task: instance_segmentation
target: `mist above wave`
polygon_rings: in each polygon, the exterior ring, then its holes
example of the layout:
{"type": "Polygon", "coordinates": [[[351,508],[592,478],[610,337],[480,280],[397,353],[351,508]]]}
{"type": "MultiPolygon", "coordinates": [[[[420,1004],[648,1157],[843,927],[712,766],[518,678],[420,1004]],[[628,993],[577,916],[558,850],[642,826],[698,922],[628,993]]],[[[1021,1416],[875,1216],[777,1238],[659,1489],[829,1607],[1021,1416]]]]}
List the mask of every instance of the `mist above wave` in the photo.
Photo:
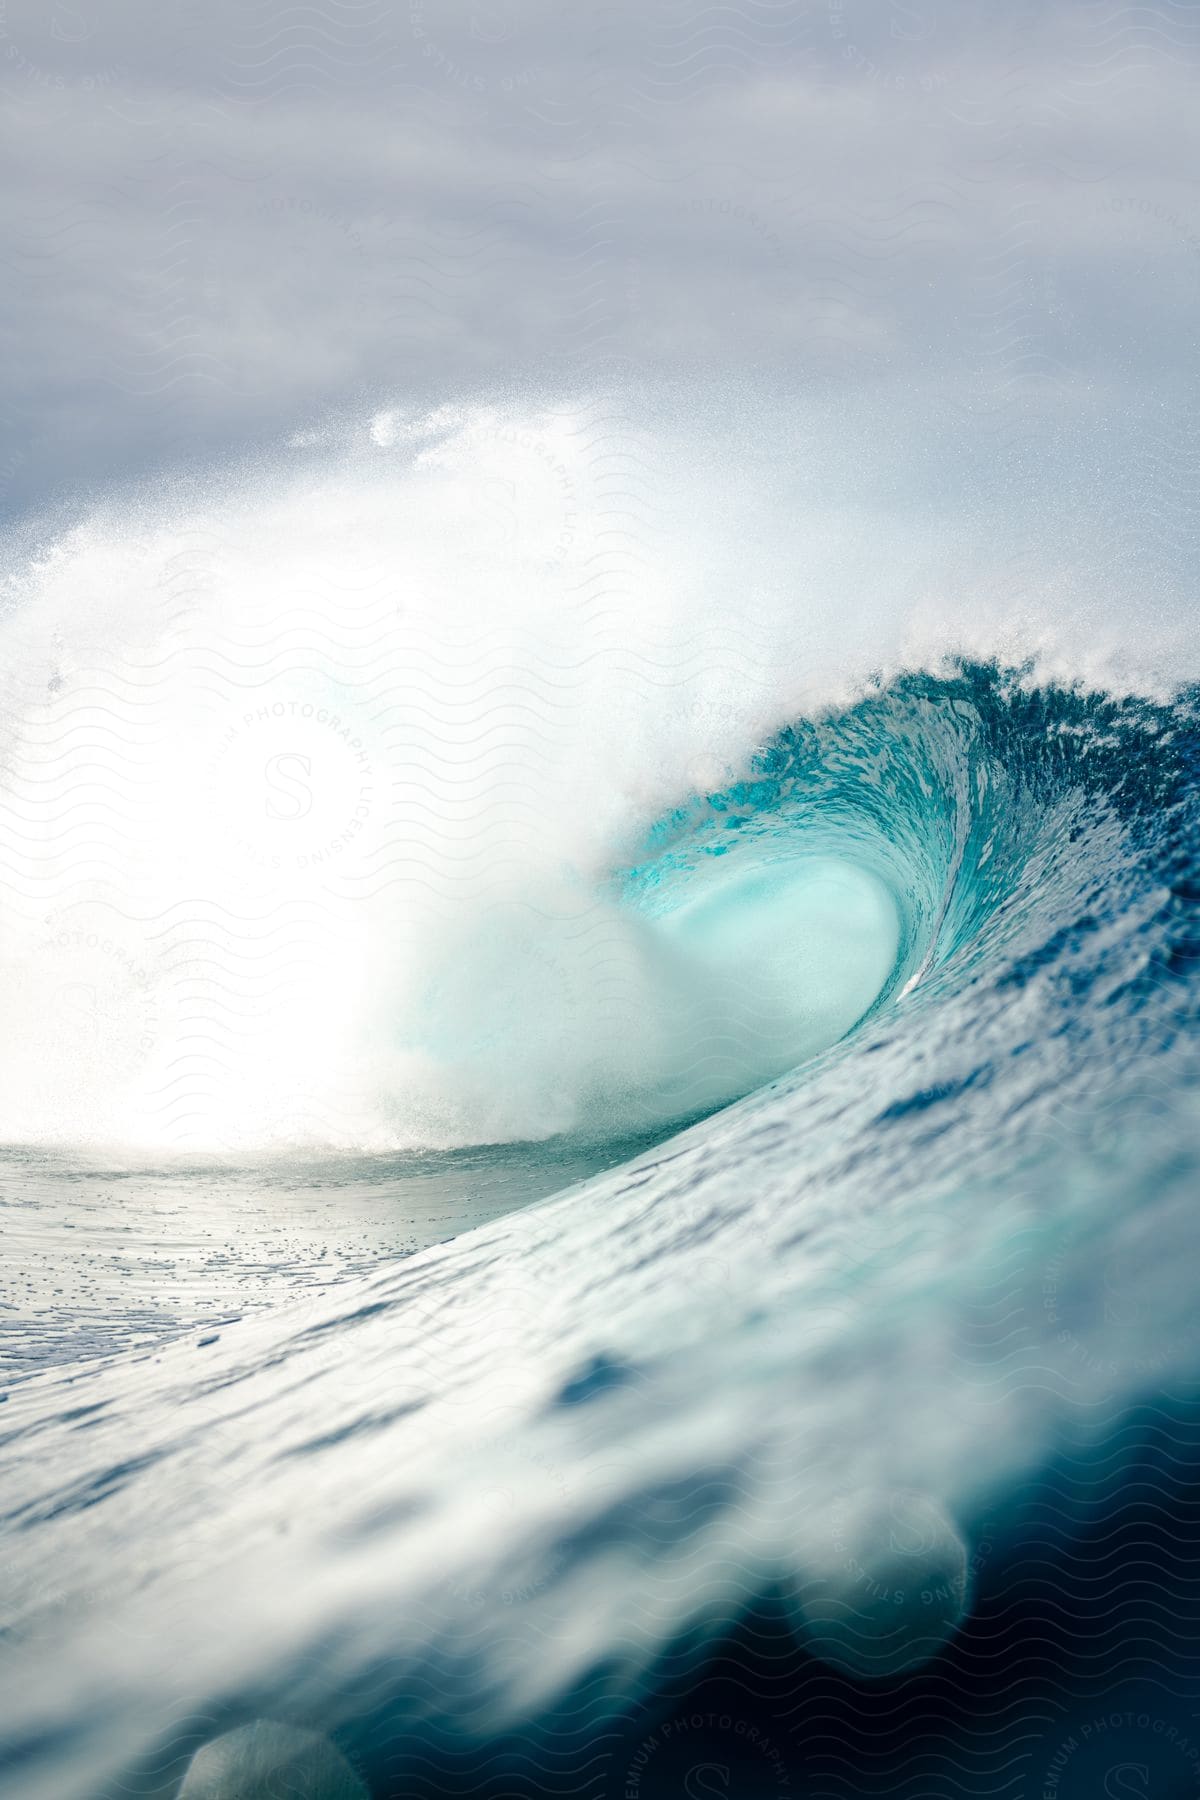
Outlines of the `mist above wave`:
{"type": "MultiPolygon", "coordinates": [[[[868,872],[844,866],[839,879],[859,884],[863,931],[832,951],[827,907],[797,914],[809,987],[746,1007],[748,947],[733,948],[728,915],[701,947],[642,919],[612,886],[663,809],[730,783],[781,723],[852,698],[879,676],[968,649],[1116,685],[1135,680],[1132,628],[1098,643],[1093,615],[1031,618],[1029,597],[974,569],[971,609],[962,605],[963,545],[953,532],[938,542],[853,498],[808,504],[703,424],[651,423],[599,407],[568,411],[479,404],[411,417],[398,407],[294,441],[258,465],[113,501],[11,553],[3,638],[0,1138],[219,1152],[297,1143],[364,1149],[495,1141],[666,1119],[731,1098],[847,1030],[886,980],[899,928],[868,872]]],[[[770,456],[803,490],[812,445],[774,442],[770,456]]]]}

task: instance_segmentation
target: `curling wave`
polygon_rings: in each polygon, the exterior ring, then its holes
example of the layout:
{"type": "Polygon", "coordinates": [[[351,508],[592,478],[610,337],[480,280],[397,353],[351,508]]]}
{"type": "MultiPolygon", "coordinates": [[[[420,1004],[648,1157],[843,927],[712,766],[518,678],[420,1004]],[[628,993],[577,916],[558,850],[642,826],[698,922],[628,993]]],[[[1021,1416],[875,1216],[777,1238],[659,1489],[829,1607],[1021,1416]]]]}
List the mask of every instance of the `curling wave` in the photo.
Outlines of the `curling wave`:
{"type": "MultiPolygon", "coordinates": [[[[955,655],[1024,671],[1027,685],[1165,700],[1186,663],[1181,637],[1161,626],[1157,668],[1137,633],[1113,627],[1114,600],[1063,611],[1054,631],[976,568],[964,617],[955,562],[891,524],[877,559],[865,556],[861,514],[769,506],[744,445],[697,455],[683,497],[665,502],[652,465],[674,447],[603,416],[476,407],[387,420],[244,473],[27,529],[10,550],[0,622],[0,916],[0,1141],[152,1161],[197,1153],[245,1159],[296,1149],[373,1154],[654,1130],[730,1100],[828,1048],[885,996],[920,978],[967,902],[956,872],[971,830],[994,834],[990,880],[1007,879],[1006,843],[1025,825],[992,814],[1036,759],[1017,739],[1021,688],[980,714],[952,687],[940,702],[894,686],[907,669],[944,675],[955,655]]],[[[1042,761],[1067,758],[1073,724],[1029,713],[1029,729],[1051,733],[1042,761]]]]}
{"type": "MultiPolygon", "coordinates": [[[[202,1740],[258,1716],[331,1732],[370,1792],[521,1775],[552,1788],[598,1740],[607,1795],[645,1752],[645,1706],[661,1718],[720,1654],[755,1682],[894,1681],[944,1658],[951,1713],[977,1665],[1004,1685],[983,1602],[1020,1522],[1011,1498],[1037,1469],[1051,1485],[1060,1535],[1091,1515],[1094,1476],[1147,1396],[1196,1383],[1200,1354],[1190,1277],[1200,1136],[1194,1100],[1197,931],[1197,714],[1186,696],[1166,707],[1037,687],[993,669],[967,666],[948,678],[914,675],[777,737],[742,781],[670,812],[613,888],[612,904],[712,944],[795,906],[792,870],[812,867],[823,909],[849,866],[890,896],[898,923],[880,991],[853,1030],[791,1073],[558,1198],[301,1303],[294,1300],[194,1343],[26,1384],[5,1407],[9,1524],[20,1532],[13,1749],[26,1757],[27,1793],[159,1792],[202,1740]]],[[[1003,1722],[984,1747],[1005,1754],[1003,1722]]]]}
{"type": "MultiPolygon", "coordinates": [[[[3,1409],[6,1753],[29,1800],[165,1794],[302,1765],[332,1793],[579,1791],[581,1768],[599,1800],[674,1792],[703,1753],[765,1795],[801,1767],[830,1795],[894,1793],[896,1763],[874,1747],[891,1731],[916,1791],[986,1791],[1010,1765],[1041,1781],[1075,1720],[1072,1692],[1053,1722],[1009,1707],[1031,1640],[1117,1684],[1162,1592],[1175,1627],[1192,1602],[1140,1525],[1137,1593],[1099,1584],[1099,1616],[1071,1648],[1069,1546],[1089,1530],[1107,1555],[1113,1466],[1168,1519],[1200,1417],[1200,1339],[1190,1271],[1200,1246],[1196,1028],[1200,932],[1200,718],[1182,680],[1105,680],[1044,641],[1009,657],[936,631],[929,655],[874,633],[868,651],[786,599],[740,616],[679,577],[677,558],[561,606],[560,498],[518,514],[529,545],[447,569],[443,481],[490,444],[479,418],[413,429],[400,500],[392,478],[209,512],[222,551],[169,631],[159,613],[179,534],[85,537],[45,559],[10,616],[7,911],[19,944],[6,969],[5,1170],[22,1206],[132,1191],[82,1157],[44,1152],[65,1105],[74,1140],[163,1156],[147,1181],[171,1246],[217,1177],[168,1160],[167,1150],[238,1149],[248,1212],[307,1179],[279,1144],[338,1151],[310,1182],[326,1228],[358,1187],[383,1186],[403,1208],[422,1170],[482,1190],[521,1140],[540,1140],[498,1215],[402,1257],[364,1254],[318,1283],[274,1257],[267,1293],[215,1320],[185,1306],[123,1346],[15,1382],[3,1409]],[[100,624],[53,636],[96,561],[121,570],[122,664],[100,624]],[[104,804],[71,786],[85,761],[104,804]],[[50,820],[53,855],[29,860],[50,820]]],[[[92,1291],[104,1271],[78,1246],[92,1291]]]]}

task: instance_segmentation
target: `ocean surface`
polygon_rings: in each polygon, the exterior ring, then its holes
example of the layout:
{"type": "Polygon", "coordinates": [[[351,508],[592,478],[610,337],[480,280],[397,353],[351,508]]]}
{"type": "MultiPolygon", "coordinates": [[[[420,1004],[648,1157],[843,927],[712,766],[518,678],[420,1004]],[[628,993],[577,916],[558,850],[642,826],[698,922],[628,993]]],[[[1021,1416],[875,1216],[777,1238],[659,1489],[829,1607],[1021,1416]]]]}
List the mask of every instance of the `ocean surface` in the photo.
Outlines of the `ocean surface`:
{"type": "Polygon", "coordinates": [[[7,613],[0,1216],[7,1273],[0,1316],[0,1767],[21,1800],[228,1795],[884,1796],[1188,1795],[1199,1791],[1200,1113],[1200,701],[1182,662],[1146,672],[1147,626],[1115,605],[1051,638],[997,598],[981,631],[930,609],[850,614],[828,584],[810,605],[751,531],[715,566],[658,526],[628,544],[637,445],[607,475],[588,422],[571,424],[601,506],[558,422],[457,415],[400,429],[391,413],[370,432],[385,471],[323,467],[59,522],[13,560],[7,613]],[[284,1744],[299,1758],[287,1780],[245,1773],[284,1744]],[[229,1787],[202,1747],[231,1731],[229,1787]],[[482,509],[493,537],[464,546],[461,519],[482,509]]]}

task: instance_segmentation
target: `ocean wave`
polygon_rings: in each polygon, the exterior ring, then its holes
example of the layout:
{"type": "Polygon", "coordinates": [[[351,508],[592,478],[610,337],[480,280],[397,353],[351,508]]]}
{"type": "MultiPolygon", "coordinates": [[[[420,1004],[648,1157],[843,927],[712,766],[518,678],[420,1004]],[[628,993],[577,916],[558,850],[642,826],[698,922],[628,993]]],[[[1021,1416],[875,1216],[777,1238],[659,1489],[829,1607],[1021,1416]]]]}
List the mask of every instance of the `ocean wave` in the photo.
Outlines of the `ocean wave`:
{"type": "MultiPolygon", "coordinates": [[[[878,1682],[884,1710],[935,1705],[945,1727],[935,1768],[1025,1768],[1029,1719],[969,1711],[973,1690],[1004,1691],[1010,1583],[1027,1502],[1063,1545],[1106,1531],[1112,1457],[1149,1470],[1150,1504],[1169,1516],[1191,1439],[1199,1353],[1189,1268],[1196,1244],[1197,713],[1191,692],[1162,700],[1046,684],[1034,669],[968,664],[885,679],[765,734],[734,777],[632,807],[587,878],[620,943],[668,940],[687,968],[678,988],[573,951],[552,914],[529,971],[521,939],[460,937],[428,1000],[438,1021],[492,1020],[496,1071],[594,1096],[583,1122],[624,1160],[556,1197],[315,1294],[291,1295],[214,1333],[33,1377],[4,1406],[14,1721],[5,1734],[28,1795],[169,1792],[198,1744],[259,1718],[325,1734],[371,1792],[573,1785],[587,1744],[597,1794],[666,1791],[681,1745],[720,1743],[764,1794],[796,1751],[762,1732],[747,1696],[789,1681],[810,1738],[836,1716],[854,1744],[878,1682]],[[804,979],[766,1024],[750,968],[757,943],[781,970],[792,934],[804,979]],[[538,1035],[556,1006],[589,1049],[557,1040],[552,1074],[536,1062],[538,1035]],[[826,984],[844,1010],[811,1041],[812,992],[826,984]],[[627,1155],[630,1121],[660,1140],[627,1155]],[[664,1058],[661,1018],[686,1020],[664,1058]],[[699,967],[713,982],[693,1011],[699,967]]],[[[1025,1623],[1071,1613],[1070,1563],[1040,1569],[1025,1623]]],[[[883,1770],[828,1766],[830,1792],[887,1792],[883,1770]]],[[[580,1115],[549,1108],[547,1154],[570,1143],[580,1115]]],[[[1067,1732],[1048,1723],[1032,1754],[1051,1767],[1067,1732]]]]}
{"type": "MultiPolygon", "coordinates": [[[[1037,713],[1039,689],[1137,704],[1169,705],[1188,666],[1181,636],[1158,617],[1155,653],[1116,595],[1056,606],[1054,632],[1025,592],[849,502],[797,511],[762,485],[748,445],[692,431],[687,479],[663,485],[682,428],[588,411],[473,405],[418,416],[394,407],[208,484],[193,478],[154,502],[120,495],[81,519],[28,527],[9,559],[3,620],[3,797],[0,1139],[140,1159],[310,1150],[377,1154],[662,1127],[734,1098],[834,1043],[896,984],[925,978],[969,894],[987,889],[967,840],[1010,784],[1034,779],[1015,721],[1048,735],[1040,781],[1090,719],[1037,713]],[[917,677],[945,681],[961,663],[1008,669],[1009,717],[952,686],[922,711],[917,677]],[[680,864],[683,830],[693,833],[695,867],[680,864]],[[764,756],[785,773],[776,805],[764,756]]],[[[995,815],[990,879],[1004,880],[1008,823],[995,815]]]]}

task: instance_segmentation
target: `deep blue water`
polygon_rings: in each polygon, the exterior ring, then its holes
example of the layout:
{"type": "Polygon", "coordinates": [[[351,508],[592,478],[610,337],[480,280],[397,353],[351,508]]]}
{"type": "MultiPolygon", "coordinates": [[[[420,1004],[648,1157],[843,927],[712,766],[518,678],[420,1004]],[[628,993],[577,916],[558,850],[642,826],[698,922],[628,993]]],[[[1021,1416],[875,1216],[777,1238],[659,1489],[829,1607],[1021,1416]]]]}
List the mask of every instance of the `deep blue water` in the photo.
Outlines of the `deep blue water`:
{"type": "MultiPolygon", "coordinates": [[[[325,1164],[319,1181],[411,1198],[423,1181],[446,1211],[405,1242],[377,1222],[319,1279],[311,1256],[260,1256],[250,1277],[183,1282],[151,1319],[122,1310],[130,1276],[97,1273],[95,1237],[61,1253],[64,1334],[8,1318],[14,1377],[0,1410],[5,1604],[0,1751],[24,1800],[171,1795],[199,1744],[260,1718],[322,1733],[356,1773],[292,1793],[698,1796],[1188,1795],[1200,1790],[1197,1224],[1200,721],[1189,693],[1166,705],[1045,686],[1027,672],[967,666],[885,684],[845,710],[798,721],[758,751],[742,781],[675,806],[608,880],[608,901],[631,920],[682,1038],[590,1075],[571,1131],[532,1146],[325,1164]]],[[[239,1176],[167,1169],[142,1181],[134,1246],[144,1315],[148,1222],[239,1176]]],[[[50,1222],[79,1174],[15,1148],[5,1184],[50,1222]]],[[[263,1180],[297,1207],[319,1178],[274,1164],[263,1180]]]]}

